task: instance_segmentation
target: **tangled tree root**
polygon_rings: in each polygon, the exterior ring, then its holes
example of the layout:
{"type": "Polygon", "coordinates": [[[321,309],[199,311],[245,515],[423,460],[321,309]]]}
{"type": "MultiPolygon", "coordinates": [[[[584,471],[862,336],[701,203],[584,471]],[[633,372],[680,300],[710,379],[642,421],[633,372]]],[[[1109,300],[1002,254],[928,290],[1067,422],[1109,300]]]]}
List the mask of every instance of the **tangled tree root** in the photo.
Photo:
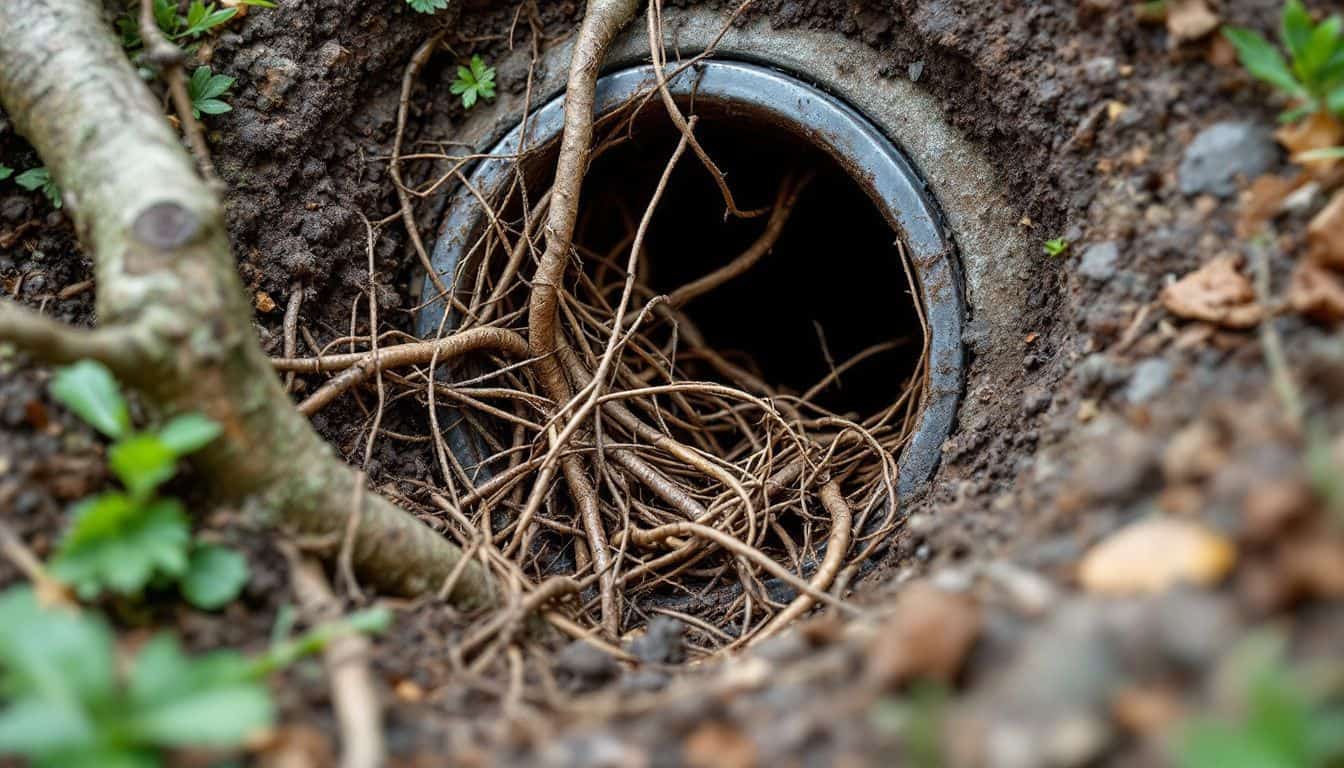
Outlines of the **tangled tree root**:
{"type": "MultiPolygon", "coordinates": [[[[516,638],[527,617],[540,613],[569,636],[584,636],[606,648],[655,612],[684,618],[703,640],[703,653],[739,647],[769,637],[818,603],[854,610],[840,600],[860,564],[877,550],[898,523],[895,458],[913,430],[923,377],[922,360],[900,397],[879,412],[857,421],[828,411],[813,400],[853,364],[901,345],[896,339],[865,349],[800,396],[783,395],[750,368],[713,347],[683,308],[748,273],[775,247],[813,173],[805,168],[785,177],[770,206],[741,210],[721,171],[695,137],[697,117],[683,115],[661,78],[643,100],[595,121],[593,99],[599,63],[616,32],[636,11],[634,0],[592,0],[576,40],[566,96],[564,129],[552,184],[530,197],[521,167],[505,199],[482,200],[489,223],[439,299],[451,306],[436,338],[381,347],[376,359],[372,352],[273,361],[278,370],[312,373],[343,370],[300,407],[320,407],[377,370],[387,371],[397,397],[416,396],[426,404],[443,485],[428,494],[463,547],[496,574],[508,607],[465,637],[457,651],[479,669],[516,638]],[[649,287],[642,265],[648,228],[673,169],[689,148],[722,192],[726,214],[746,218],[765,215],[755,240],[726,264],[663,295],[649,287]],[[582,245],[579,189],[592,160],[627,140],[633,113],[656,97],[680,135],[656,188],[613,249],[597,253],[582,245]],[[474,466],[445,445],[436,400],[447,397],[455,420],[466,424],[488,445],[488,457],[474,466]],[[435,364],[451,359],[452,384],[435,375],[435,364]],[[482,368],[481,352],[512,364],[482,368]],[[471,366],[457,358],[469,350],[478,354],[471,366]]],[[[654,62],[663,62],[659,2],[648,8],[654,62]]],[[[423,67],[423,46],[408,66],[408,77],[423,67]]],[[[465,158],[441,155],[457,177],[465,158]]]]}

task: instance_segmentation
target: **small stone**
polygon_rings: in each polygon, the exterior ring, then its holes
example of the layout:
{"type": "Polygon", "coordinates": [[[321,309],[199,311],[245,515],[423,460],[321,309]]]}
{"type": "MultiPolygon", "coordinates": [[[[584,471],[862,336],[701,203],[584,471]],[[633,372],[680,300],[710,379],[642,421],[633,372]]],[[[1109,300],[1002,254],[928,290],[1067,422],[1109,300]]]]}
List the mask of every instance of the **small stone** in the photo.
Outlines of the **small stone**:
{"type": "Polygon", "coordinates": [[[893,613],[885,622],[868,648],[868,678],[885,687],[895,686],[913,679],[924,679],[950,684],[959,672],[966,656],[979,636],[982,624],[980,608],[974,598],[966,594],[948,592],[928,582],[915,582],[905,587],[897,598],[893,613]]]}
{"type": "Polygon", "coordinates": [[[1129,373],[1126,368],[1103,353],[1094,353],[1083,360],[1077,367],[1077,378],[1082,388],[1087,391],[1093,391],[1103,393],[1108,392],[1127,380],[1129,373]]]}
{"type": "Polygon", "coordinates": [[[1025,416],[1034,416],[1044,412],[1048,409],[1053,400],[1052,392],[1042,387],[1031,387],[1024,393],[1023,402],[1023,411],[1025,416]]]}
{"type": "Polygon", "coordinates": [[[1108,241],[1091,245],[1083,252],[1079,266],[1079,273],[1086,278],[1099,282],[1109,281],[1115,274],[1118,268],[1119,256],[1119,249],[1117,243],[1108,241]]]}
{"type": "Polygon", "coordinates": [[[1272,132],[1263,126],[1245,122],[1220,122],[1209,127],[1196,136],[1187,148],[1179,168],[1179,181],[1181,190],[1185,195],[1210,194],[1225,198],[1235,195],[1238,187],[1238,178],[1249,180],[1269,171],[1278,160],[1278,151],[1272,132]]]}
{"type": "Polygon", "coordinates": [[[1090,550],[1079,565],[1079,581],[1086,590],[1095,594],[1114,595],[1159,594],[1180,583],[1209,586],[1222,580],[1230,571],[1236,561],[1236,549],[1227,539],[1200,525],[1182,520],[1157,517],[1137,522],[1112,534],[1090,550]]]}
{"type": "Polygon", "coordinates": [[[921,60],[910,64],[907,70],[907,74],[911,82],[918,82],[925,68],[925,62],[921,60]]]}
{"type": "Polygon", "coordinates": [[[581,640],[576,640],[565,647],[555,656],[556,674],[560,683],[571,690],[580,691],[592,690],[615,680],[621,670],[619,664],[608,654],[600,648],[581,640]]]}
{"type": "Polygon", "coordinates": [[[1103,56],[1087,60],[1082,66],[1083,77],[1088,82],[1094,84],[1103,84],[1108,83],[1116,79],[1119,73],[1116,61],[1110,57],[1103,56]]]}
{"type": "Polygon", "coordinates": [[[665,616],[657,616],[648,625],[644,635],[634,639],[630,644],[629,649],[631,653],[645,663],[658,664],[679,664],[685,660],[684,642],[685,626],[681,621],[665,616]]]}
{"type": "Polygon", "coordinates": [[[275,310],[277,305],[270,295],[263,291],[258,291],[254,297],[254,305],[258,312],[265,313],[269,313],[275,310]]]}
{"type": "Polygon", "coordinates": [[[1150,358],[1138,364],[1135,368],[1124,393],[1125,398],[1129,403],[1137,405],[1147,402],[1165,389],[1170,382],[1172,373],[1172,366],[1170,362],[1160,358],[1150,358]]]}

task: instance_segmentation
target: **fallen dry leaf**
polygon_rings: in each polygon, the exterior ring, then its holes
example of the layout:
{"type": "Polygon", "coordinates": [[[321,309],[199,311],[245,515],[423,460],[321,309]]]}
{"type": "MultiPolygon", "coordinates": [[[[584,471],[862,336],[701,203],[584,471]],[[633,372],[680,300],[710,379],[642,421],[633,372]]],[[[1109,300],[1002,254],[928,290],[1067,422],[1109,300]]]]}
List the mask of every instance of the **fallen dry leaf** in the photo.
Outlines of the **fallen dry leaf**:
{"type": "Polygon", "coordinates": [[[1236,257],[1225,256],[1217,258],[1162,290],[1160,297],[1163,306],[1174,315],[1185,319],[1200,320],[1230,328],[1242,329],[1252,327],[1260,321],[1262,312],[1256,301],[1255,289],[1249,280],[1238,271],[1236,257]]]}
{"type": "Polygon", "coordinates": [[[254,305],[257,310],[262,313],[268,313],[276,310],[276,304],[270,295],[263,291],[257,291],[254,297],[254,305]]]}
{"type": "Polygon", "coordinates": [[[1322,111],[1314,114],[1305,120],[1288,124],[1278,129],[1275,135],[1279,142],[1293,157],[1294,161],[1300,164],[1315,176],[1320,177],[1334,168],[1338,163],[1337,159],[1301,160],[1297,156],[1307,152],[1335,147],[1344,144],[1344,124],[1329,113],[1322,111]]]}
{"type": "Polygon", "coordinates": [[[1327,206],[1320,211],[1308,225],[1308,256],[1320,264],[1336,268],[1344,268],[1344,190],[1339,190],[1333,197],[1327,206]]]}
{"type": "Polygon", "coordinates": [[[686,765],[695,768],[749,768],[758,764],[759,760],[757,747],[753,741],[738,728],[722,722],[707,722],[696,728],[687,739],[683,746],[683,756],[686,765]]]}
{"type": "Polygon", "coordinates": [[[1303,183],[1304,179],[1267,174],[1256,178],[1239,196],[1237,231],[1238,236],[1243,239],[1249,239],[1257,235],[1269,221],[1273,220],[1281,211],[1284,201],[1303,183]]]}
{"type": "Polygon", "coordinates": [[[940,589],[925,581],[910,583],[898,596],[892,615],[883,622],[869,648],[868,661],[868,679],[883,687],[893,687],[915,679],[925,679],[947,684],[953,682],[981,630],[981,611],[973,597],[940,589]]]}
{"type": "Polygon", "coordinates": [[[1211,585],[1223,579],[1235,564],[1236,552],[1232,542],[1198,524],[1169,518],[1148,518],[1117,531],[1089,550],[1079,565],[1079,581],[1088,592],[1109,595],[1159,594],[1180,583],[1211,585]]]}
{"type": "Polygon", "coordinates": [[[1219,431],[1206,421],[1199,421],[1185,427],[1174,434],[1163,451],[1162,464],[1163,472],[1168,481],[1173,483],[1199,481],[1213,475],[1225,462],[1227,458],[1223,445],[1225,441],[1219,431]]]}
{"type": "Polygon", "coordinates": [[[1250,488],[1243,502],[1242,529],[1241,533],[1246,540],[1261,542],[1270,540],[1308,512],[1316,501],[1310,488],[1301,478],[1291,477],[1274,481],[1258,483],[1250,488]]]}
{"type": "Polygon", "coordinates": [[[1168,0],[1167,5],[1166,25],[1169,34],[1176,43],[1199,39],[1214,31],[1221,23],[1220,17],[1209,6],[1207,0],[1168,0]]]}
{"type": "Polygon", "coordinates": [[[1178,693],[1165,687],[1135,687],[1122,688],[1111,700],[1111,709],[1116,721],[1129,732],[1142,736],[1163,734],[1184,718],[1183,706],[1178,693]]]}
{"type": "Polygon", "coordinates": [[[1288,301],[1294,311],[1305,316],[1323,323],[1334,323],[1344,318],[1344,279],[1337,273],[1310,261],[1301,261],[1295,269],[1288,290],[1288,301]]]}

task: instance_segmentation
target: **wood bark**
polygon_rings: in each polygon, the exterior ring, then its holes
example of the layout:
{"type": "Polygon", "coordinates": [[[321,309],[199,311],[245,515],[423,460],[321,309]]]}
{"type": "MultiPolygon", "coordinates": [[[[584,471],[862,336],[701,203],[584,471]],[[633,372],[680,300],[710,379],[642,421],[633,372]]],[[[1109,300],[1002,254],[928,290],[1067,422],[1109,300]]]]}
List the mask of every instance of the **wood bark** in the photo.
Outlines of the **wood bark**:
{"type": "MultiPolygon", "coordinates": [[[[356,494],[357,477],[295,410],[256,340],[248,302],[228,242],[221,202],[195,172],[194,163],[104,21],[97,0],[5,0],[0,3],[0,100],[18,130],[34,145],[60,187],[82,243],[95,262],[99,327],[96,331],[66,329],[14,304],[0,306],[0,336],[37,358],[57,363],[84,355],[102,360],[164,415],[198,409],[223,425],[223,434],[193,461],[223,499],[238,501],[270,523],[301,534],[340,537],[352,513],[359,516],[353,555],[361,580],[386,593],[415,594],[436,591],[463,555],[460,549],[387,500],[372,493],[356,494]]],[[[489,576],[477,563],[469,563],[449,598],[461,608],[486,605],[492,595],[489,576]]]]}

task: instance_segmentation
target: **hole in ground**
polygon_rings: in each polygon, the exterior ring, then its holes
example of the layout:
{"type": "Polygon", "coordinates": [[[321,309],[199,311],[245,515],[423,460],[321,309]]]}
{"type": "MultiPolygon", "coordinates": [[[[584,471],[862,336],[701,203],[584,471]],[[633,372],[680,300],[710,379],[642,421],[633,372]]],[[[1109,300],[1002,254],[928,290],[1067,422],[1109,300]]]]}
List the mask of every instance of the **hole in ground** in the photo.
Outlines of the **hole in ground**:
{"type": "MultiPolygon", "coordinates": [[[[844,370],[837,379],[811,399],[822,408],[861,420],[892,405],[915,371],[922,345],[920,324],[896,242],[896,232],[849,173],[827,153],[773,122],[701,99],[694,111],[701,117],[695,135],[724,173],[741,209],[770,207],[785,180],[813,172],[774,248],[749,271],[683,307],[713,347],[784,394],[800,395],[826,378],[833,368],[878,344],[890,347],[844,370]]],[[[575,244],[589,252],[584,264],[614,305],[620,293],[628,246],[614,252],[615,270],[592,255],[612,252],[642,215],[680,135],[658,103],[648,104],[630,126],[626,141],[597,158],[586,177],[575,244]]],[[[752,219],[724,219],[724,205],[715,181],[689,149],[680,160],[651,222],[640,267],[643,282],[665,294],[728,263],[761,234],[769,214],[752,219]]],[[[554,152],[542,152],[526,164],[533,173],[553,168],[554,152]]],[[[678,372],[702,378],[721,379],[706,365],[678,372]]],[[[682,344],[679,359],[687,360],[688,350],[682,344]]]]}

